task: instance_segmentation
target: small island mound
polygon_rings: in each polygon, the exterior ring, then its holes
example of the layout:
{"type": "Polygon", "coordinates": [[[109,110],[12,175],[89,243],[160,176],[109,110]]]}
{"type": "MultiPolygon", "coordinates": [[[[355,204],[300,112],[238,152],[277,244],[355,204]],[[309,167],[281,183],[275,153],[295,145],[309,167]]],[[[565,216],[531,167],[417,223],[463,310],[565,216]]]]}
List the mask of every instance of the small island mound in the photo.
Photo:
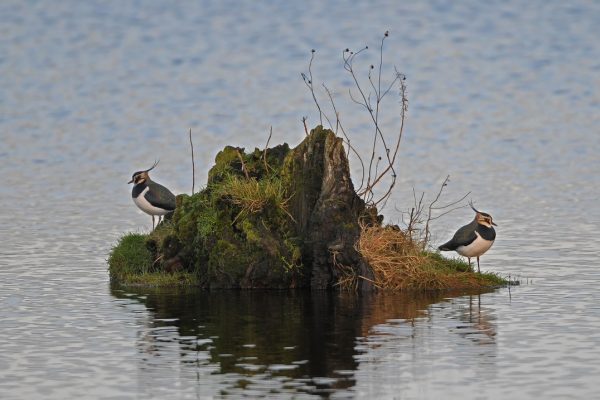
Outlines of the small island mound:
{"type": "Polygon", "coordinates": [[[247,153],[241,148],[228,146],[218,153],[204,189],[190,196],[185,194],[178,195],[176,211],[148,235],[133,233],[125,234],[112,250],[108,260],[111,280],[117,284],[158,286],[191,285],[209,289],[283,289],[294,288],[368,290],[378,289],[421,290],[489,288],[505,285],[506,281],[493,273],[476,274],[464,261],[443,258],[436,252],[426,250],[407,233],[396,226],[385,225],[375,206],[367,204],[356,194],[350,175],[348,161],[342,140],[330,130],[318,126],[293,150],[286,144],[247,153]]]}

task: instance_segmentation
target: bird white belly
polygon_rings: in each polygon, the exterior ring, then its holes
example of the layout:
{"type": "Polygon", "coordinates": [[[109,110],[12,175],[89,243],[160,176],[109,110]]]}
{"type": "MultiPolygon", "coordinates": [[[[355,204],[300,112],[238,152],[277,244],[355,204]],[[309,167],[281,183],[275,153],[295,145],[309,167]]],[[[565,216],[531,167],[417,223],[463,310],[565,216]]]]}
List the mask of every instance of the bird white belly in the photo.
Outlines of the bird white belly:
{"type": "Polygon", "coordinates": [[[476,231],[477,238],[473,242],[466,246],[460,246],[455,250],[461,255],[468,257],[478,257],[485,253],[492,245],[495,241],[484,240],[476,231]]]}
{"type": "Polygon", "coordinates": [[[145,197],[145,195],[149,189],[147,186],[138,197],[132,199],[134,202],[141,210],[150,215],[155,215],[153,216],[161,215],[161,216],[166,214],[170,211],[156,207],[149,203],[145,197]]]}

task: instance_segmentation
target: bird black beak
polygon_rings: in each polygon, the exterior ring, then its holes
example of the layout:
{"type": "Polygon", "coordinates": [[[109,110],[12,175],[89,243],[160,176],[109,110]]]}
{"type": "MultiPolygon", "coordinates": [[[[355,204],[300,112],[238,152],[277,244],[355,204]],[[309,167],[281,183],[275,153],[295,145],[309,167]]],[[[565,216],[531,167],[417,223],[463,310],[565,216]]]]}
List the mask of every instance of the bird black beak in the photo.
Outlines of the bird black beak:
{"type": "Polygon", "coordinates": [[[494,226],[498,226],[496,223],[492,222],[490,223],[494,226]]]}
{"type": "Polygon", "coordinates": [[[133,183],[133,179],[129,181],[128,184],[129,184],[133,183]]]}

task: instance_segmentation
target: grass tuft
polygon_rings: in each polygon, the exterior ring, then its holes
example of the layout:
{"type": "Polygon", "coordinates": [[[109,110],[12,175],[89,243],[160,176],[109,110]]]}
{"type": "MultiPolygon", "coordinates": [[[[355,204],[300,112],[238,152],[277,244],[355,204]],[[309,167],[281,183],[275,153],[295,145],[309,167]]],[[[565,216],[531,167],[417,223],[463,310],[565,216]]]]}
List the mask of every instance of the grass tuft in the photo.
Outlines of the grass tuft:
{"type": "Polygon", "coordinates": [[[438,252],[422,251],[419,243],[415,241],[405,232],[394,227],[385,227],[363,226],[360,238],[356,245],[357,249],[373,269],[375,286],[382,289],[405,290],[425,290],[486,288],[507,284],[505,280],[495,274],[486,273],[482,274],[474,273],[467,263],[459,259],[449,259],[442,257],[438,252]]]}
{"type": "Polygon", "coordinates": [[[145,274],[151,271],[153,262],[151,253],[146,246],[146,241],[147,235],[136,233],[128,233],[121,238],[118,244],[113,247],[108,258],[109,269],[111,276],[116,278],[117,280],[121,280],[121,277],[127,275],[138,275],[145,274]]]}
{"type": "Polygon", "coordinates": [[[179,271],[172,273],[159,270],[159,263],[156,263],[151,252],[148,248],[148,240],[152,239],[153,241],[160,240],[162,233],[161,228],[158,228],[149,235],[134,233],[125,234],[120,240],[118,244],[113,247],[108,258],[109,270],[112,281],[120,284],[138,286],[189,286],[198,284],[198,280],[195,274],[183,271],[179,271]]]}
{"type": "Polygon", "coordinates": [[[140,274],[132,274],[126,273],[121,275],[118,280],[119,284],[127,286],[161,287],[199,286],[198,278],[194,274],[183,271],[172,273],[168,273],[164,271],[159,271],[140,274]]]}
{"type": "Polygon", "coordinates": [[[236,219],[251,214],[256,214],[261,212],[267,208],[271,207],[291,217],[288,210],[288,205],[289,197],[287,197],[285,189],[280,179],[274,178],[258,180],[253,178],[247,179],[241,178],[235,175],[228,175],[222,184],[217,187],[217,195],[225,198],[229,198],[231,203],[239,207],[241,210],[236,219]]]}

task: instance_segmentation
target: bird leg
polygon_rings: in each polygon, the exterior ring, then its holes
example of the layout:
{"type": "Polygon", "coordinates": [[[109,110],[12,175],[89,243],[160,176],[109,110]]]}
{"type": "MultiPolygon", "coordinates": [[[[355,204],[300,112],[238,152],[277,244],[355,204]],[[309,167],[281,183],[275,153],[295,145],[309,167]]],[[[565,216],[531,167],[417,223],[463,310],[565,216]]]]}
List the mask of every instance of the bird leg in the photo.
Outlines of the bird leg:
{"type": "Polygon", "coordinates": [[[471,266],[471,259],[472,258],[468,257],[469,269],[471,266]]]}
{"type": "Polygon", "coordinates": [[[477,258],[478,272],[479,274],[480,272],[479,259],[479,255],[477,258]]]}
{"type": "Polygon", "coordinates": [[[155,226],[155,219],[153,214],[152,216],[153,226],[152,230],[154,230],[155,226]]]}

